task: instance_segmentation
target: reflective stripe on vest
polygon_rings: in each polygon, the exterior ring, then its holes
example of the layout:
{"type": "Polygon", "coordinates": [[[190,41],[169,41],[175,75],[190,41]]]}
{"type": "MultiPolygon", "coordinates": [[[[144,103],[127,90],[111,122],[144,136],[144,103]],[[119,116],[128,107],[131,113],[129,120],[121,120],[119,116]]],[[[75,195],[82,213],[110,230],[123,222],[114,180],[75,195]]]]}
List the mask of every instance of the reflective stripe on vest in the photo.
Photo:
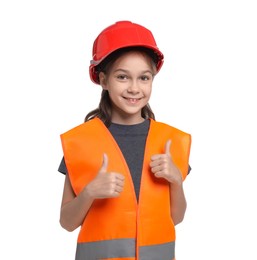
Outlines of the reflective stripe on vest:
{"type": "Polygon", "coordinates": [[[168,125],[151,120],[149,131],[146,142],[142,173],[139,200],[137,201],[132,180],[127,163],[117,143],[109,131],[100,119],[96,118],[80,125],[61,135],[65,161],[69,174],[71,184],[76,195],[80,193],[87,184],[93,180],[101,167],[104,153],[108,154],[108,167],[107,172],[117,172],[124,175],[125,179],[125,184],[122,192],[118,198],[112,198],[95,200],[87,214],[81,227],[78,238],[77,260],[84,259],[94,260],[85,255],[98,256],[98,251],[104,254],[98,259],[109,259],[109,252],[115,252],[111,257],[115,260],[115,256],[121,254],[124,258],[146,260],[170,260],[174,258],[175,230],[174,225],[170,215],[170,185],[166,180],[156,177],[151,173],[149,165],[152,155],[165,152],[165,144],[170,138],[172,142],[170,151],[174,162],[181,172],[184,180],[186,178],[188,170],[188,162],[190,149],[191,139],[190,135],[168,125]],[[120,249],[116,255],[117,249],[120,249]]]}
{"type": "MultiPolygon", "coordinates": [[[[114,239],[112,240],[108,240],[95,242],[85,243],[78,243],[77,247],[76,256],[76,260],[88,260],[109,259],[114,259],[112,258],[118,259],[123,258],[121,259],[128,258],[135,259],[135,239],[114,239]]],[[[174,251],[175,251],[175,242],[165,243],[165,244],[150,246],[141,246],[139,249],[139,260],[155,260],[159,259],[164,260],[169,260],[173,259],[175,255],[174,251]]]]}

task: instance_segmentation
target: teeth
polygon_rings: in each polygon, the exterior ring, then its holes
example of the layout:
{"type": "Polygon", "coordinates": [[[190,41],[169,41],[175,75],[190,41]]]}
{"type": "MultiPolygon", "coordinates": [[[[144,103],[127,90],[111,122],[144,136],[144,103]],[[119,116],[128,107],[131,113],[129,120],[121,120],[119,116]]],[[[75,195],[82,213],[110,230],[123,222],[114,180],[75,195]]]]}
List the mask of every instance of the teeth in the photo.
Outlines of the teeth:
{"type": "Polygon", "coordinates": [[[139,100],[135,98],[129,98],[128,100],[130,101],[128,102],[135,103],[139,100]]]}
{"type": "Polygon", "coordinates": [[[139,100],[139,98],[127,98],[128,100],[135,101],[139,100]]]}

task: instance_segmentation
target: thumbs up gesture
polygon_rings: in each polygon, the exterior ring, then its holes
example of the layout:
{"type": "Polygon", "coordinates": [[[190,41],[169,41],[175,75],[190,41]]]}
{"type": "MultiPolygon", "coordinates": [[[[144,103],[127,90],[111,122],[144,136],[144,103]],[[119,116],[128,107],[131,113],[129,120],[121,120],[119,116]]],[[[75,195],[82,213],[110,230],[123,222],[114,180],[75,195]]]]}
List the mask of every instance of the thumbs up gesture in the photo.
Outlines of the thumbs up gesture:
{"type": "Polygon", "coordinates": [[[170,151],[171,144],[171,140],[168,140],[165,145],[165,153],[163,154],[156,154],[151,157],[150,167],[153,174],[158,178],[163,178],[167,180],[169,182],[173,184],[179,184],[179,186],[182,182],[182,176],[179,170],[174,163],[171,156],[170,151]]]}
{"type": "Polygon", "coordinates": [[[102,165],[98,172],[98,173],[94,179],[86,186],[87,190],[87,192],[91,198],[96,199],[109,198],[118,197],[123,190],[124,184],[124,177],[122,174],[114,172],[107,172],[108,164],[108,158],[107,154],[103,154],[103,160],[102,165]]]}

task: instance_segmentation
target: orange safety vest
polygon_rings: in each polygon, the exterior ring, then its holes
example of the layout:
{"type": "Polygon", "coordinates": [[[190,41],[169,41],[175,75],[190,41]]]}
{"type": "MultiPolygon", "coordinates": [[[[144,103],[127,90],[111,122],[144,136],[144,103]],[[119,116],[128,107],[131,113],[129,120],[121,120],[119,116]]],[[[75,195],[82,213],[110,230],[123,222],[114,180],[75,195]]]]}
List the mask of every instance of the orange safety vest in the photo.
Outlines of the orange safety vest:
{"type": "Polygon", "coordinates": [[[79,232],[77,243],[76,260],[146,260],[170,260],[175,259],[175,230],[170,211],[170,184],[164,179],[156,178],[150,170],[150,159],[152,155],[164,153],[165,145],[168,139],[172,139],[171,154],[174,162],[181,172],[184,180],[188,172],[191,135],[163,123],[150,119],[150,126],[145,149],[141,181],[140,193],[138,203],[135,194],[133,183],[127,163],[117,143],[107,128],[100,119],[95,118],[72,129],[61,135],[62,144],[66,166],[69,173],[70,181],[76,195],[80,193],[87,184],[95,178],[101,166],[104,152],[108,155],[108,170],[120,173],[125,176],[125,183],[123,191],[118,198],[96,199],[87,214],[79,232]]]}

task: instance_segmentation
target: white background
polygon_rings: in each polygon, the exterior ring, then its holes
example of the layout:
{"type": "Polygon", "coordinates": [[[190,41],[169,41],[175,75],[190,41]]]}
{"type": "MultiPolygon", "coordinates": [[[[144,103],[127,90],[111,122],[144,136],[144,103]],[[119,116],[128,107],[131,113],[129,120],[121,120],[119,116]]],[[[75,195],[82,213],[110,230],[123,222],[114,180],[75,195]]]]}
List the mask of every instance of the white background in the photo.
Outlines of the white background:
{"type": "Polygon", "coordinates": [[[256,201],[257,149],[256,124],[257,50],[257,9],[255,0],[231,0],[130,1],[32,0],[8,0],[0,2],[0,120],[1,184],[0,195],[1,201],[0,230],[1,242],[0,259],[55,259],[70,260],[74,258],[78,229],[71,234],[59,226],[59,214],[64,178],[57,170],[62,154],[59,134],[84,121],[84,115],[98,105],[101,89],[89,80],[88,69],[93,41],[101,30],[118,20],[129,20],[144,25],[152,31],[159,47],[165,55],[165,62],[162,69],[155,79],[153,94],[150,103],[159,121],[163,121],[192,134],[192,147],[190,161],[192,170],[184,185],[188,203],[188,209],[183,223],[177,226],[177,240],[176,255],[178,260],[257,259],[256,242],[257,224],[256,201]]]}

